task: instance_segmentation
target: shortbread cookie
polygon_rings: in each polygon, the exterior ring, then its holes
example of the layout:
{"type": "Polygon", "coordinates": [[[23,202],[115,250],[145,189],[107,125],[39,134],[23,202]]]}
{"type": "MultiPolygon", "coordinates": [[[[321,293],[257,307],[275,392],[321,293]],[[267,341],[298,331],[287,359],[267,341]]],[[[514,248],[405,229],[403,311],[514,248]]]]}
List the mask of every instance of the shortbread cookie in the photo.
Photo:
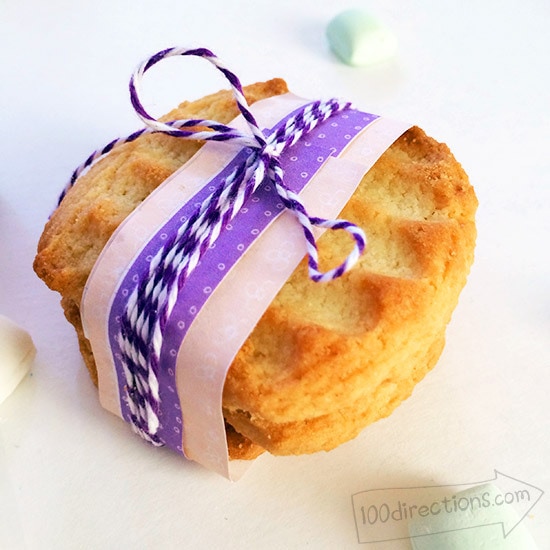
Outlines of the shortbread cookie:
{"type": "MultiPolygon", "coordinates": [[[[340,216],[361,226],[369,238],[368,250],[350,272],[329,283],[314,283],[308,278],[306,262],[300,264],[262,317],[231,365],[224,388],[223,407],[231,458],[252,458],[265,449],[274,454],[298,454],[330,449],[356,436],[366,425],[391,413],[412,391],[416,383],[434,366],[444,345],[445,330],[472,263],[476,232],[474,220],[477,201],[466,175],[445,145],[437,143],[417,127],[410,129],[387,150],[362,181],[340,216]]],[[[115,150],[80,177],[50,219],[39,242],[34,269],[50,288],[61,293],[64,312],[77,331],[81,351],[92,378],[97,384],[97,372],[91,348],[83,333],[79,310],[84,285],[99,254],[116,228],[149,194],[198,150],[200,143],[156,134],[144,136],[115,150]]],[[[228,123],[239,114],[231,92],[223,91],[193,102],[182,104],[163,119],[198,118],[228,123]]],[[[347,236],[329,231],[319,239],[320,258],[331,268],[344,258],[350,246],[347,236]]],[[[244,88],[248,103],[287,92],[286,84],[280,78],[244,88]]]]}

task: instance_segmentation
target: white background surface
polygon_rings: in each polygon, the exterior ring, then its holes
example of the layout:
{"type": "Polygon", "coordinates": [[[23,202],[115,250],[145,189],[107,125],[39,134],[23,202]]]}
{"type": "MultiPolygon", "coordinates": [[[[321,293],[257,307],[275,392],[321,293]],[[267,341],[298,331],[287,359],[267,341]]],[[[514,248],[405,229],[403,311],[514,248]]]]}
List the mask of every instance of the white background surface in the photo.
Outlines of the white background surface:
{"type": "MultiPolygon", "coordinates": [[[[369,9],[396,32],[401,48],[395,61],[363,70],[340,65],[329,52],[323,33],[328,20],[345,7],[362,5],[331,1],[296,0],[262,1],[40,1],[0,0],[0,311],[29,330],[39,351],[31,374],[0,408],[0,548],[58,549],[149,548],[408,548],[408,542],[358,545],[351,501],[352,494],[370,489],[473,483],[494,478],[494,469],[546,491],[522,523],[541,550],[550,548],[550,406],[550,263],[548,259],[550,144],[549,101],[550,79],[550,4],[545,0],[368,2],[369,9]],[[431,135],[448,143],[471,177],[480,201],[476,262],[450,326],[447,347],[437,367],[391,417],[368,428],[357,439],[329,453],[292,458],[261,457],[239,483],[232,484],[164,450],[150,449],[121,422],[101,409],[81,361],[72,329],[64,320],[57,298],[32,274],[31,265],[38,237],[58,194],[74,167],[97,147],[140,126],[128,103],[127,82],[132,69],[147,55],[171,45],[210,47],[247,83],[277,76],[285,77],[294,93],[307,97],[345,96],[366,110],[419,124],[431,135]]],[[[146,104],[159,115],[184,99],[192,99],[226,86],[220,75],[205,62],[182,58],[152,71],[145,82],[146,104]]]]}

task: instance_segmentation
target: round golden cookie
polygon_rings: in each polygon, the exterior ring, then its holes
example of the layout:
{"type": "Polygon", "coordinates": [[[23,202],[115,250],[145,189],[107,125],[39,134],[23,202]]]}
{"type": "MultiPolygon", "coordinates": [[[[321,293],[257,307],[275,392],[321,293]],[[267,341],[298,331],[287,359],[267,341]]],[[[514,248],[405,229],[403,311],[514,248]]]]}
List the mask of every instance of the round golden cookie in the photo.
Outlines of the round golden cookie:
{"type": "MultiPolygon", "coordinates": [[[[300,264],[268,308],[231,365],[224,388],[223,407],[231,458],[252,458],[265,449],[274,454],[297,454],[328,450],[356,436],[368,424],[390,414],[411,393],[416,383],[434,366],[444,346],[445,331],[472,263],[476,233],[474,217],[478,202],[466,175],[447,147],[426,136],[421,129],[414,127],[397,140],[370,170],[339,216],[362,226],[368,238],[368,249],[354,268],[342,277],[329,283],[314,283],[308,278],[306,260],[300,264]]],[[[35,271],[51,289],[60,292],[65,315],[77,331],[80,349],[92,378],[97,384],[97,372],[91,348],[83,333],[79,310],[84,285],[95,262],[114,230],[149,194],[196,152],[202,144],[155,133],[142,137],[115,150],[80,177],[46,225],[34,264],[35,271]]],[[[239,114],[230,91],[222,91],[197,101],[183,103],[163,119],[200,118],[228,123],[239,114]]],[[[325,232],[318,243],[325,270],[342,262],[352,245],[341,232],[325,232]]],[[[287,92],[286,84],[280,78],[244,88],[248,103],[287,92]]]]}

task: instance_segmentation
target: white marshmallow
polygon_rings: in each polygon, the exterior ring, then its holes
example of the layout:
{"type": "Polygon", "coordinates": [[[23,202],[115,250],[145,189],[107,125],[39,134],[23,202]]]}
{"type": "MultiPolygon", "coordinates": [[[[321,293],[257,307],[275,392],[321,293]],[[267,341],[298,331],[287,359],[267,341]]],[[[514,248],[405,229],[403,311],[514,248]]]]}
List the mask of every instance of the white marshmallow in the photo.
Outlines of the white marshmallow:
{"type": "Polygon", "coordinates": [[[4,316],[0,315],[0,404],[11,394],[29,371],[32,363],[36,354],[36,349],[30,335],[24,330],[16,324],[4,316]]]}

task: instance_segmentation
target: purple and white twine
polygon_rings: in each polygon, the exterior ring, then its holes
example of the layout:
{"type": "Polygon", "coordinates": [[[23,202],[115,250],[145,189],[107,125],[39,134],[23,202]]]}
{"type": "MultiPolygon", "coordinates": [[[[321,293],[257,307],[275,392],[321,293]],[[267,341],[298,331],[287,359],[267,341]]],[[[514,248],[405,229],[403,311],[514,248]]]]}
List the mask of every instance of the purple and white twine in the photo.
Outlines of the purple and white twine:
{"type": "Polygon", "coordinates": [[[245,99],[240,81],[235,74],[228,70],[212,52],[203,48],[196,49],[170,48],[157,53],[140,65],[131,77],[129,86],[131,101],[136,112],[146,126],[126,137],[114,140],[88,157],[84,163],[76,169],[61,196],[59,202],[82,173],[99,159],[121,145],[133,141],[144,134],[162,133],[183,139],[211,141],[229,141],[240,144],[247,152],[246,159],[232,171],[168,240],[151,260],[148,274],[144,274],[129,297],[118,338],[121,350],[131,422],[135,432],[154,445],[164,445],[158,435],[160,406],[158,372],[164,332],[180,291],[202,257],[266,178],[273,184],[285,208],[291,211],[303,228],[308,258],[309,277],[316,282],[326,282],[341,276],[356,263],[366,246],[366,236],[358,226],[345,220],[331,220],[309,216],[299,196],[286,186],[279,158],[281,153],[318,125],[336,113],[350,108],[351,104],[334,99],[309,103],[282,126],[267,135],[260,129],[245,99]],[[198,56],[212,63],[229,81],[239,109],[248,125],[251,135],[215,121],[194,119],[160,122],[147,112],[139,100],[140,83],[146,71],[160,61],[172,56],[198,56]],[[318,255],[313,226],[329,229],[342,229],[353,237],[356,246],[342,264],[324,273],[319,270],[318,255]],[[191,129],[196,127],[207,128],[199,131],[191,129]]]}

